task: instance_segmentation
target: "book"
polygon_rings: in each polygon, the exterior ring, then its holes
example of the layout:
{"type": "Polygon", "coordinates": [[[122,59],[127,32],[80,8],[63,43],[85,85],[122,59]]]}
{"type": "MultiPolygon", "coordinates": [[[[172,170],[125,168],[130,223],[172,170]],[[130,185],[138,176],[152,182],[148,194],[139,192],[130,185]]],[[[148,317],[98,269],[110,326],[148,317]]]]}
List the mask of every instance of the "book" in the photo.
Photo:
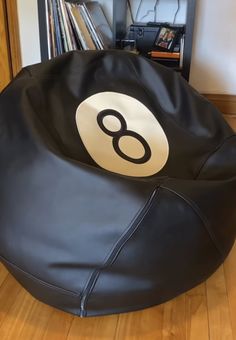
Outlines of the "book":
{"type": "Polygon", "coordinates": [[[111,28],[105,15],[100,4],[96,1],[90,1],[85,4],[94,25],[98,33],[102,38],[104,46],[107,49],[112,47],[113,43],[113,36],[111,28]]]}
{"type": "Polygon", "coordinates": [[[88,29],[80,12],[80,10],[78,6],[76,5],[72,5],[72,14],[74,15],[75,19],[76,20],[84,38],[86,42],[87,46],[89,50],[96,50],[96,47],[93,41],[88,29]]]}
{"type": "Polygon", "coordinates": [[[74,32],[77,43],[78,44],[80,45],[82,50],[87,50],[89,49],[86,42],[84,37],[81,31],[77,21],[76,20],[72,12],[72,4],[68,2],[65,2],[72,27],[73,27],[73,32],[74,32]]]}
{"type": "Polygon", "coordinates": [[[87,9],[86,4],[81,4],[83,5],[79,5],[80,12],[90,33],[94,43],[97,49],[102,50],[104,49],[104,44],[101,37],[97,31],[92,19],[87,9]]]}
{"type": "Polygon", "coordinates": [[[56,55],[59,55],[63,53],[62,39],[61,32],[60,28],[59,19],[58,13],[56,0],[52,0],[53,19],[54,23],[55,40],[56,44],[56,55]]]}
{"type": "Polygon", "coordinates": [[[56,2],[58,17],[60,31],[61,35],[62,47],[63,52],[68,52],[69,50],[66,34],[64,22],[61,9],[60,2],[59,0],[55,0],[56,2]]]}
{"type": "Polygon", "coordinates": [[[68,2],[64,0],[44,0],[46,5],[47,13],[47,23],[48,45],[49,53],[50,57],[55,57],[65,52],[77,49],[90,50],[99,50],[108,49],[112,44],[112,31],[100,5],[97,1],[85,2],[79,3],[75,1],[68,2]]]}
{"type": "Polygon", "coordinates": [[[172,52],[156,51],[151,51],[150,54],[151,58],[155,58],[170,59],[180,59],[180,53],[178,52],[172,52]]]}
{"type": "Polygon", "coordinates": [[[48,0],[45,0],[45,4],[46,18],[46,25],[47,37],[47,41],[48,57],[50,60],[51,56],[51,37],[50,26],[49,13],[48,0]]]}
{"type": "Polygon", "coordinates": [[[68,51],[75,50],[79,47],[78,46],[76,43],[76,42],[72,28],[69,17],[67,11],[66,7],[65,2],[64,0],[59,0],[60,7],[62,15],[63,24],[64,24],[66,38],[68,47],[68,51]]]}
{"type": "Polygon", "coordinates": [[[50,54],[49,52],[50,57],[55,57],[57,54],[56,48],[55,33],[55,28],[53,16],[53,11],[52,2],[51,0],[47,0],[48,14],[48,21],[50,46],[50,54]]]}
{"type": "Polygon", "coordinates": [[[183,68],[184,58],[184,46],[185,38],[185,34],[183,34],[180,41],[180,67],[183,68]]]}

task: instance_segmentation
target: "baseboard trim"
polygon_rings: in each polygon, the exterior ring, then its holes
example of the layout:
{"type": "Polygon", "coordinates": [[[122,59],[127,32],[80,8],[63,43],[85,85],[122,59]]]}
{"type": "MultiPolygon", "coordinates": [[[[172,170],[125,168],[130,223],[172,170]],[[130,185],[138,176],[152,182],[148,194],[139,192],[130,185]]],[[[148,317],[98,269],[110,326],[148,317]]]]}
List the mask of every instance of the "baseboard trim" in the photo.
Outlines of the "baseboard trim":
{"type": "Polygon", "coordinates": [[[232,95],[214,94],[204,94],[204,96],[208,98],[215,106],[219,108],[219,109],[223,114],[233,116],[232,118],[234,118],[235,115],[236,117],[236,95],[232,95]]]}
{"type": "Polygon", "coordinates": [[[233,116],[229,115],[225,114],[226,115],[223,115],[225,119],[234,131],[236,132],[236,115],[231,115],[233,116]]]}
{"type": "Polygon", "coordinates": [[[225,119],[228,123],[233,129],[236,133],[236,95],[232,95],[214,94],[205,94],[203,95],[207,98],[222,112],[225,119]]]}

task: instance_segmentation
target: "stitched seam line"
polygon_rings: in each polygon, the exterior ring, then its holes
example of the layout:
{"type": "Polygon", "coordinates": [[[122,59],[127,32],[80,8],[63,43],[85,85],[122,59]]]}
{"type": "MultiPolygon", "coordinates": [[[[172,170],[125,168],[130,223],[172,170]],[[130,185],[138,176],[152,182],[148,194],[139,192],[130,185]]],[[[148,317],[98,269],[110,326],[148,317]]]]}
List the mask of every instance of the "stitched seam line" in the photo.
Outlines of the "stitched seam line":
{"type": "MultiPolygon", "coordinates": [[[[124,309],[130,308],[132,308],[131,312],[132,311],[137,308],[140,309],[148,308],[149,305],[150,307],[155,306],[158,304],[166,302],[170,299],[169,298],[162,300],[162,302],[158,302],[143,304],[145,303],[133,305],[125,305],[125,308],[124,307],[109,309],[107,310],[110,311],[110,309],[112,314],[112,311],[116,313],[122,312],[124,312],[124,309]],[[146,305],[147,307],[145,307],[146,305]]],[[[191,289],[196,286],[205,281],[209,278],[209,274],[205,274],[198,280],[196,284],[195,284],[190,288],[187,290],[191,289]]],[[[174,297],[173,298],[178,295],[183,293],[184,291],[187,293],[189,292],[185,290],[187,289],[183,290],[179,288],[174,297]]],[[[125,312],[127,312],[126,310],[125,312]]]]}
{"type": "Polygon", "coordinates": [[[175,190],[167,188],[167,187],[162,186],[160,187],[174,194],[183,200],[191,207],[194,212],[198,217],[201,221],[204,227],[204,228],[209,235],[215,247],[220,254],[220,255],[223,261],[225,257],[224,250],[223,252],[212,230],[209,222],[206,216],[203,214],[202,213],[199,208],[192,200],[188,199],[183,195],[179,193],[178,194],[175,190]]]}
{"type": "Polygon", "coordinates": [[[81,306],[81,310],[82,316],[86,316],[87,314],[86,310],[87,306],[88,299],[92,292],[95,286],[100,275],[101,271],[112,265],[125,245],[128,241],[134,234],[137,230],[139,226],[148,212],[151,205],[155,196],[159,193],[159,187],[154,190],[144,206],[140,209],[129,225],[128,227],[115,244],[109,254],[106,258],[103,264],[93,272],[86,284],[82,296],[84,293],[84,302],[82,297],[81,306]],[[131,231],[131,235],[127,235],[130,233],[131,231]],[[135,224],[135,228],[133,228],[135,224]],[[85,290],[88,289],[88,291],[85,290]]]}
{"type": "MultiPolygon", "coordinates": [[[[97,270],[96,275],[90,288],[86,295],[86,302],[87,302],[90,295],[91,295],[94,288],[101,273],[101,271],[110,266],[114,263],[118,256],[121,251],[130,238],[132,237],[137,230],[141,222],[142,222],[148,211],[148,209],[153,201],[154,198],[159,191],[156,188],[149,199],[138,215],[132,222],[129,227],[117,242],[108,256],[103,266],[102,266],[97,270]],[[131,229],[132,231],[132,232],[127,239],[126,237],[127,235],[130,231],[131,229]],[[119,243],[121,243],[118,249],[114,252],[115,249],[119,243]],[[138,218],[138,222],[133,230],[132,229],[138,218]],[[141,213],[144,212],[144,214],[141,213]]],[[[86,308],[86,303],[85,306],[86,308]]]]}
{"type": "Polygon", "coordinates": [[[220,150],[221,146],[222,148],[224,144],[230,139],[236,136],[235,132],[234,134],[231,135],[227,137],[219,144],[217,146],[213,151],[208,154],[206,160],[203,162],[198,171],[197,174],[194,179],[198,179],[201,173],[204,169],[205,165],[207,165],[208,160],[219,150],[220,150]]]}
{"type": "MultiPolygon", "coordinates": [[[[119,254],[127,242],[131,239],[138,229],[141,223],[147,214],[150,208],[155,197],[157,197],[159,193],[159,189],[161,188],[159,188],[155,190],[150,198],[150,200],[148,201],[146,206],[142,212],[143,212],[143,216],[141,212],[141,214],[138,218],[139,220],[135,227],[132,231],[132,232],[126,240],[124,240],[124,241],[118,249],[111,262],[110,261],[110,265],[114,264],[119,254]]],[[[132,225],[130,229],[132,229],[133,225],[132,225]]],[[[125,234],[123,238],[125,238],[126,235],[125,234]]]]}
{"type": "Polygon", "coordinates": [[[64,289],[60,287],[58,287],[42,280],[29,273],[25,271],[15,264],[6,259],[2,256],[0,254],[0,259],[7,264],[12,267],[21,272],[27,277],[32,280],[48,288],[50,288],[59,292],[62,294],[69,296],[68,295],[77,297],[81,295],[80,294],[70,291],[64,289]]]}

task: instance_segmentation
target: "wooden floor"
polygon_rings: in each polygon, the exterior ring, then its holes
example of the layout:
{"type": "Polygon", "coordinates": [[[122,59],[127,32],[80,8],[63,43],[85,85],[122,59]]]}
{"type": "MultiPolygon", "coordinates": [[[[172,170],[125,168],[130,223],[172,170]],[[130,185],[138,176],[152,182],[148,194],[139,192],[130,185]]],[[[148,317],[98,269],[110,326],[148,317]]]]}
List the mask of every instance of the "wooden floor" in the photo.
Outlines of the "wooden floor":
{"type": "MultiPolygon", "coordinates": [[[[27,293],[0,264],[0,340],[61,340],[65,339],[72,340],[76,339],[103,340],[109,339],[122,340],[134,339],[143,340],[218,340],[236,340],[236,243],[225,263],[206,282],[171,301],[159,306],[138,312],[112,316],[81,319],[62,312],[38,302],[27,293]]],[[[236,131],[236,117],[235,112],[230,112],[226,118],[236,131]]]]}
{"type": "Polygon", "coordinates": [[[175,339],[182,340],[231,340],[236,339],[236,244],[224,264],[219,268],[215,274],[202,284],[182,295],[162,305],[152,308],[137,312],[111,316],[82,319],[65,313],[38,302],[27,293],[0,264],[0,340],[36,340],[91,339],[114,339],[118,340],[129,339],[152,340],[171,340],[175,339]]]}

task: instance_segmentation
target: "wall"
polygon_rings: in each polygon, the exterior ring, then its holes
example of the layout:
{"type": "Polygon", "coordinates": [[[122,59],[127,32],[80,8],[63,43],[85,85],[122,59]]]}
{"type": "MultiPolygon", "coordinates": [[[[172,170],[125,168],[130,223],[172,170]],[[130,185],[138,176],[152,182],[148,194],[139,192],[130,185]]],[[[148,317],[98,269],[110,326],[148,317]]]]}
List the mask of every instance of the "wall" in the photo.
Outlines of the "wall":
{"type": "MultiPolygon", "coordinates": [[[[19,17],[20,40],[21,46],[22,60],[23,66],[36,63],[40,61],[40,51],[38,21],[37,0],[17,0],[18,13],[19,17]]],[[[41,0],[39,1],[45,1],[41,0]]]]}
{"type": "MultiPolygon", "coordinates": [[[[155,20],[155,15],[153,9],[156,0],[143,0],[139,11],[138,11],[140,0],[130,0],[132,8],[132,12],[134,17],[136,21],[141,21],[146,22],[155,20]]],[[[178,7],[177,4],[177,0],[160,0],[156,9],[156,21],[173,22],[176,11],[178,7]]],[[[186,8],[187,0],[180,0],[180,9],[176,17],[176,23],[184,23],[186,15],[186,8]]],[[[105,13],[111,24],[112,12],[112,0],[99,0],[99,1],[103,7],[105,13]]]]}
{"type": "Polygon", "coordinates": [[[232,94],[236,95],[236,40],[235,36],[236,30],[236,1],[234,0],[215,1],[211,0],[198,0],[194,39],[192,65],[191,70],[190,83],[197,89],[204,93],[213,93],[232,94]]]}
{"type": "MultiPolygon", "coordinates": [[[[236,94],[236,44],[235,33],[236,11],[236,0],[225,0],[221,2],[210,0],[197,0],[196,24],[195,28],[193,52],[192,64],[190,78],[190,84],[202,93],[213,93],[236,94]]],[[[22,52],[22,58],[24,66],[30,64],[40,62],[40,54],[38,30],[37,0],[18,0],[18,6],[22,52]]],[[[173,21],[177,0],[160,0],[157,12],[157,21],[173,21]]],[[[175,22],[180,23],[185,21],[185,16],[186,0],[181,0],[181,7],[175,22]]],[[[144,0],[144,2],[138,20],[140,20],[147,11],[155,2],[155,0],[144,0]]],[[[112,16],[112,0],[100,0],[108,17],[112,16]]],[[[132,0],[134,17],[137,11],[139,0],[132,0]]],[[[144,20],[148,21],[153,19],[153,13],[150,13],[144,20]]]]}

